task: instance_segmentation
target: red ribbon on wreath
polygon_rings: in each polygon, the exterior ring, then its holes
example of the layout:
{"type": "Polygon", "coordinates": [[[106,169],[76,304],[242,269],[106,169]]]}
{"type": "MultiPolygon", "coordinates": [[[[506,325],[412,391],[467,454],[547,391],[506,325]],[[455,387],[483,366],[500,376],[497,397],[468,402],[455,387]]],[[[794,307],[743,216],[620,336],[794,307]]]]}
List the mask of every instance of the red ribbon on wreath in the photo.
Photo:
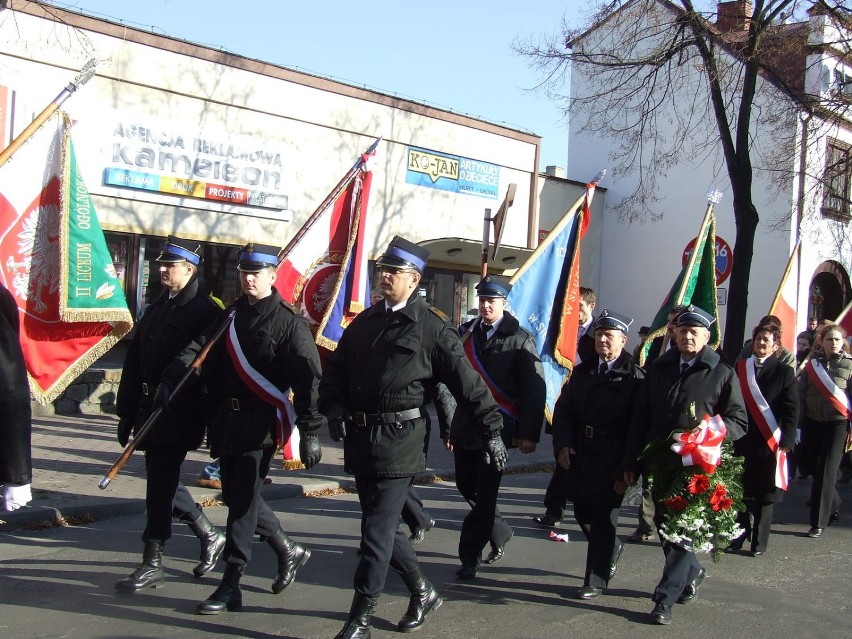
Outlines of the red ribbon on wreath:
{"type": "Polygon", "coordinates": [[[712,417],[705,415],[700,423],[691,431],[674,433],[672,437],[676,441],[670,448],[675,452],[681,455],[683,466],[698,465],[706,474],[712,474],[721,462],[721,446],[727,430],[722,418],[718,414],[712,417]]]}

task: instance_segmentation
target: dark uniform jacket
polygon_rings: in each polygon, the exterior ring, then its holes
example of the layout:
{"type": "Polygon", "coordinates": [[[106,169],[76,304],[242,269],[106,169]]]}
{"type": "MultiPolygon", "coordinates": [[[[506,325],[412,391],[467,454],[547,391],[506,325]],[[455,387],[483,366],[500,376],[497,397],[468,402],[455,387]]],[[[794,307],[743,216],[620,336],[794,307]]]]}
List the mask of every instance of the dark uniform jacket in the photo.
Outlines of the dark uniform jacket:
{"type": "Polygon", "coordinates": [[[32,483],[31,432],[31,410],[29,385],[26,367],[19,339],[19,314],[17,304],[13,295],[0,283],[0,412],[0,482],[23,485],[32,483]]]}
{"type": "MultiPolygon", "coordinates": [[[[480,435],[487,438],[497,437],[502,426],[502,419],[490,393],[482,380],[467,361],[456,329],[441,312],[431,308],[423,298],[414,297],[388,321],[383,303],[374,306],[358,315],[344,332],[337,349],[327,358],[320,388],[320,408],[323,413],[342,408],[367,414],[393,413],[422,407],[434,397],[436,383],[444,382],[461,405],[475,416],[480,435]]],[[[401,477],[413,475],[425,469],[426,426],[423,417],[397,423],[359,427],[356,423],[349,427],[344,443],[345,470],[350,473],[383,477],[401,477]]]]}
{"type": "MultiPolygon", "coordinates": [[[[515,404],[519,419],[515,419],[502,410],[503,423],[501,435],[506,446],[511,448],[514,439],[538,442],[544,421],[546,390],[542,367],[532,335],[521,327],[517,319],[508,313],[504,313],[503,318],[487,342],[483,344],[480,337],[473,333],[469,338],[481,364],[491,380],[515,404]]],[[[466,409],[457,407],[446,386],[440,385],[438,391],[441,401],[437,402],[439,412],[449,404],[456,409],[451,413],[450,430],[442,429],[441,437],[445,440],[449,437],[454,447],[477,450],[483,446],[476,418],[466,409]]],[[[479,326],[477,320],[472,320],[462,325],[461,332],[465,333],[479,326]]]]}
{"type": "Polygon", "coordinates": [[[735,440],[744,435],[748,427],[747,415],[738,381],[732,368],[721,361],[719,355],[706,346],[696,357],[695,362],[684,376],[679,376],[680,354],[679,349],[671,349],[656,359],[646,371],[645,383],[637,398],[623,465],[625,470],[637,471],[641,468],[637,458],[649,441],[667,438],[673,430],[691,429],[705,415],[713,416],[717,414],[721,416],[727,428],[726,439],[735,440]],[[695,418],[690,417],[690,407],[694,403],[695,418]]]}
{"type": "Polygon", "coordinates": [[[596,360],[598,357],[595,346],[594,330],[591,324],[585,334],[578,338],[577,347],[577,352],[582,362],[589,359],[596,360]]]}
{"type": "MultiPolygon", "coordinates": [[[[317,392],[321,370],[318,352],[307,321],[283,300],[274,287],[271,294],[252,305],[244,294],[231,305],[236,311],[234,326],[239,344],[250,366],[283,392],[292,389],[292,402],[296,417],[296,425],[302,434],[315,434],[324,421],[317,409],[317,392]]],[[[255,395],[239,377],[226,349],[227,333],[213,348],[208,359],[202,367],[202,378],[208,385],[213,405],[210,433],[211,456],[233,455],[276,446],[276,409],[255,395]]],[[[208,328],[203,337],[192,344],[189,350],[196,352],[217,327],[208,328]]]]}
{"type": "MultiPolygon", "coordinates": [[[[795,447],[796,429],[798,422],[799,400],[794,369],[774,354],[765,359],[763,365],[756,374],[756,382],[781,430],[781,446],[791,450],[795,447]]],[[[735,453],[746,458],[742,482],[745,496],[763,502],[780,501],[783,496],[783,491],[775,486],[775,455],[771,452],[759,427],[749,412],[748,421],[749,425],[746,435],[735,442],[735,453]]]]}
{"type": "MultiPolygon", "coordinates": [[[[168,288],[147,308],[137,326],[125,359],[117,397],[116,411],[119,417],[134,421],[134,431],[144,423],[151,411],[152,400],[166,368],[201,331],[221,317],[221,311],[212,300],[199,289],[198,280],[194,278],[170,301],[168,288]]],[[[187,384],[169,405],[169,410],[162,415],[140,447],[141,450],[167,449],[194,450],[201,444],[207,424],[204,411],[207,401],[205,389],[200,384],[187,384]]],[[[186,366],[192,361],[192,356],[181,359],[186,366]]],[[[173,389],[179,378],[166,383],[173,389]]]]}
{"type": "Polygon", "coordinates": [[[575,368],[571,377],[563,388],[554,408],[553,427],[553,440],[554,456],[558,457],[559,451],[566,447],[573,448],[576,454],[571,457],[571,466],[567,472],[567,485],[566,496],[574,502],[592,505],[618,507],[624,496],[613,491],[614,481],[623,477],[621,464],[629,429],[631,415],[635,399],[642,385],[645,374],[627,351],[623,351],[607,374],[600,376],[598,356],[583,361],[575,368]]]}

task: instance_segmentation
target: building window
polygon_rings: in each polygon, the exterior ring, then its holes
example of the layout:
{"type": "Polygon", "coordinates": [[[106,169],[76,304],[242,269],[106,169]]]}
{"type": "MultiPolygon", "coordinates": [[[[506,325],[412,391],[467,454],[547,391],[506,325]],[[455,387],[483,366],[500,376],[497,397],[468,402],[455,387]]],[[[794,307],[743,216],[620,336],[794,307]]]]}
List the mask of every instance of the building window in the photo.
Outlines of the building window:
{"type": "Polygon", "coordinates": [[[852,165],[850,165],[850,146],[834,140],[829,140],[827,150],[827,157],[824,177],[825,187],[822,211],[824,217],[844,222],[848,222],[852,217],[850,213],[850,205],[852,201],[850,194],[850,184],[852,184],[852,165]]]}
{"type": "Polygon", "coordinates": [[[834,71],[832,83],[832,89],[835,95],[839,96],[847,100],[852,100],[852,72],[837,67],[834,71]]]}

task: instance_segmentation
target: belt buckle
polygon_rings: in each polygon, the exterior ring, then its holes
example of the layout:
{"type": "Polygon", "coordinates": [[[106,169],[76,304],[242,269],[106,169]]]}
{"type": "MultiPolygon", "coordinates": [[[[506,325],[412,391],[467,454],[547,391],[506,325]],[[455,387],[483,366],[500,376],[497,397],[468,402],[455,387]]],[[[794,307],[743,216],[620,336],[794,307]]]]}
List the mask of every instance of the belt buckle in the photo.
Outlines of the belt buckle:
{"type": "Polygon", "coordinates": [[[231,410],[238,412],[240,411],[240,407],[238,398],[233,398],[233,396],[230,400],[231,406],[231,410]]]}
{"type": "Polygon", "coordinates": [[[594,429],[591,425],[586,425],[585,428],[585,436],[588,438],[594,438],[594,429]]]}
{"type": "Polygon", "coordinates": [[[150,395],[149,394],[149,388],[147,383],[142,383],[141,388],[142,386],[142,394],[146,396],[150,395]]]}
{"type": "Polygon", "coordinates": [[[356,428],[365,428],[367,425],[366,414],[361,412],[356,412],[354,417],[354,421],[356,428]]]}

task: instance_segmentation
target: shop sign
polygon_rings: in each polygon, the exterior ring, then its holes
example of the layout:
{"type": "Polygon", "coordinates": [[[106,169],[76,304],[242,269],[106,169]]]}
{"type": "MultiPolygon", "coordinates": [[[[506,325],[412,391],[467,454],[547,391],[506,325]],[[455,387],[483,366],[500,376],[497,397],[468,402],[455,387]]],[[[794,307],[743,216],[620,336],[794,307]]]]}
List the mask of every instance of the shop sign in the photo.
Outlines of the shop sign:
{"type": "Polygon", "coordinates": [[[406,183],[440,190],[492,199],[498,199],[500,166],[476,160],[415,147],[407,147],[407,158],[406,183]]]}

